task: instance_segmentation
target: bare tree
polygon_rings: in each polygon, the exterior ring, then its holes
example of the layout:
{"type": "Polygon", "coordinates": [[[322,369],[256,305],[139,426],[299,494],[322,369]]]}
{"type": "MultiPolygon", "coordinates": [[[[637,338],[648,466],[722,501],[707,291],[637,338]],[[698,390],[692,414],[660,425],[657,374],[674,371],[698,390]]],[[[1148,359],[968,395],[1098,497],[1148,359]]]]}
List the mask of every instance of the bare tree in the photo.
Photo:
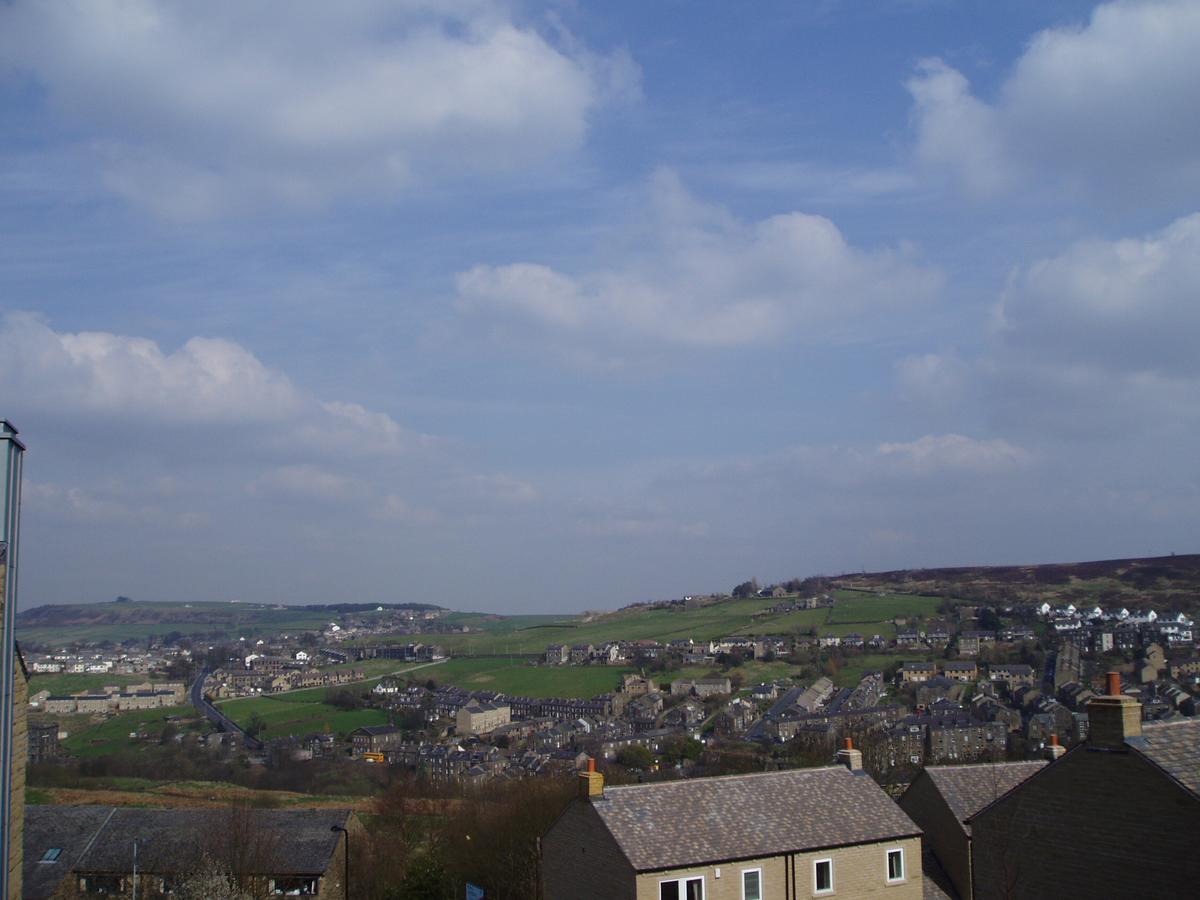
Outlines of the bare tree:
{"type": "Polygon", "coordinates": [[[203,839],[203,849],[224,872],[231,873],[238,889],[252,900],[263,900],[270,896],[269,874],[277,868],[279,849],[279,836],[262,818],[261,811],[246,805],[235,805],[213,813],[210,827],[203,839]]]}
{"type": "Polygon", "coordinates": [[[213,858],[204,853],[195,869],[180,883],[174,889],[174,896],[179,900],[251,900],[250,895],[241,891],[233,875],[225,869],[213,858]]]}

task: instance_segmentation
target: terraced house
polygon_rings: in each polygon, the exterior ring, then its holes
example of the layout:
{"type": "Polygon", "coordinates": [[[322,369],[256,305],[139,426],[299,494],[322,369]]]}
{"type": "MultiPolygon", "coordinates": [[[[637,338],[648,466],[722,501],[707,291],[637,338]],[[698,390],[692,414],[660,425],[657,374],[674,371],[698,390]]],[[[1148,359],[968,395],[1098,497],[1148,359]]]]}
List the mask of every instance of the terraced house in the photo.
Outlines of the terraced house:
{"type": "Polygon", "coordinates": [[[581,791],[542,838],[543,889],[546,900],[793,900],[815,897],[879,897],[891,900],[918,900],[924,895],[919,829],[861,769],[858,750],[845,750],[840,754],[848,765],[605,788],[601,774],[591,771],[580,775],[581,791]]]}

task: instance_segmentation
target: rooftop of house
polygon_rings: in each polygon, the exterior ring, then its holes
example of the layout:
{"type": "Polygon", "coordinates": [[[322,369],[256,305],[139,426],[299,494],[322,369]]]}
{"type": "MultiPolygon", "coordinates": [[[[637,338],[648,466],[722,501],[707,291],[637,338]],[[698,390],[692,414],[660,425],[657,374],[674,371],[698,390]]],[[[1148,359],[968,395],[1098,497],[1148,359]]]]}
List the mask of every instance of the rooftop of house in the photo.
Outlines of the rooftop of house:
{"type": "MultiPolygon", "coordinates": [[[[133,843],[137,840],[139,870],[160,873],[186,873],[197,861],[197,855],[217,837],[235,840],[239,831],[270,836],[255,854],[243,855],[248,873],[283,875],[319,875],[329,867],[340,837],[331,826],[346,826],[352,811],[345,809],[230,810],[210,809],[155,809],[95,806],[26,806],[25,857],[26,898],[49,896],[68,871],[95,873],[123,873],[131,871],[133,843]],[[63,849],[56,864],[38,862],[51,847],[63,849]]],[[[221,849],[214,843],[211,852],[218,855],[221,849]]]]}
{"type": "Polygon", "coordinates": [[[353,731],[350,735],[361,734],[372,736],[378,736],[398,733],[400,730],[398,727],[390,725],[380,725],[378,726],[361,726],[353,731]]]}
{"type": "Polygon", "coordinates": [[[1048,765],[1046,761],[1028,761],[947,766],[926,766],[923,772],[933,783],[957,819],[969,830],[968,820],[982,809],[1048,765]]]}
{"type": "Polygon", "coordinates": [[[853,773],[841,766],[825,768],[761,773],[606,788],[604,797],[593,800],[592,805],[637,871],[670,869],[707,863],[770,856],[786,852],[836,847],[920,835],[920,830],[865,773],[853,773]]]}
{"type": "Polygon", "coordinates": [[[1127,743],[1160,768],[1194,795],[1200,795],[1200,722],[1192,717],[1160,724],[1147,724],[1143,726],[1141,738],[1128,738],[1127,743]]]}
{"type": "Polygon", "coordinates": [[[47,807],[28,805],[25,814],[23,880],[23,897],[33,900],[43,900],[52,896],[92,838],[116,808],[100,806],[65,806],[47,807]]]}

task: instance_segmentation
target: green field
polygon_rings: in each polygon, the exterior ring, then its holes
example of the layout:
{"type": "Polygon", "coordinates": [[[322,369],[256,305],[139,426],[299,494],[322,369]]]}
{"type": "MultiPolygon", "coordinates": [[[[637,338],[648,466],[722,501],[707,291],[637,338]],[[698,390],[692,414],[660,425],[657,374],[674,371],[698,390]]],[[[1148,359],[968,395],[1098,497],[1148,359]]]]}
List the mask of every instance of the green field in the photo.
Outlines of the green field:
{"type": "Polygon", "coordinates": [[[143,728],[149,733],[159,732],[167,723],[168,717],[191,720],[197,716],[192,706],[180,706],[159,709],[131,711],[119,714],[100,723],[73,730],[62,745],[72,755],[80,757],[98,756],[118,752],[131,746],[136,742],[130,739],[130,734],[143,728]]]}
{"type": "Polygon", "coordinates": [[[474,614],[453,614],[446,618],[448,622],[481,629],[472,633],[439,635],[430,639],[449,649],[456,655],[499,655],[511,653],[541,654],[548,644],[601,644],[607,641],[646,639],[665,641],[677,638],[704,640],[752,630],[767,634],[772,628],[755,621],[755,615],[776,602],[762,597],[743,600],[731,600],[689,610],[680,607],[664,608],[635,608],[595,616],[587,620],[583,617],[521,616],[502,619],[474,614]]]}
{"type": "Polygon", "coordinates": [[[589,697],[616,690],[622,675],[634,670],[628,667],[612,666],[533,666],[518,659],[496,658],[459,658],[414,674],[418,679],[427,676],[440,684],[453,685],[469,690],[486,690],[521,696],[542,697],[589,697]]]}
{"type": "Polygon", "coordinates": [[[880,596],[863,592],[841,590],[834,592],[835,602],[829,620],[829,624],[850,623],[873,623],[888,622],[897,617],[931,616],[936,614],[938,606],[945,601],[941,598],[891,593],[880,596]]]}
{"type": "Polygon", "coordinates": [[[219,704],[220,711],[244,727],[257,715],[266,724],[260,738],[269,738],[329,731],[343,737],[358,727],[388,724],[389,716],[385,711],[373,709],[351,710],[340,710],[323,702],[327,687],[281,695],[231,700],[219,704]]]}

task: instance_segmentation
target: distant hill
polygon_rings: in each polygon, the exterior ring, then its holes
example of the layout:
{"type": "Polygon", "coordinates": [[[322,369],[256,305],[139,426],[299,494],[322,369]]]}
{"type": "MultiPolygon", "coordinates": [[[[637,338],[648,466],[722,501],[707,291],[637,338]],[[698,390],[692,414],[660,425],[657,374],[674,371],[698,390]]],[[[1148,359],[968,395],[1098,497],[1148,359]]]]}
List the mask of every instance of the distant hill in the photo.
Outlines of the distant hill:
{"type": "Polygon", "coordinates": [[[1017,566],[985,566],[905,570],[845,575],[809,580],[813,584],[852,590],[895,591],[956,598],[983,603],[1009,603],[1028,600],[1109,606],[1149,606],[1195,611],[1200,605],[1200,553],[1159,557],[1017,566]]]}
{"type": "Polygon", "coordinates": [[[385,612],[408,609],[421,610],[441,609],[437,605],[420,603],[386,604],[337,604],[294,606],[265,604],[200,602],[196,603],[137,602],[122,598],[114,601],[89,604],[47,605],[17,612],[17,638],[28,642],[51,641],[68,641],[76,639],[115,640],[176,632],[186,635],[261,635],[293,629],[297,631],[319,629],[336,614],[369,613],[382,606],[385,612]]]}

